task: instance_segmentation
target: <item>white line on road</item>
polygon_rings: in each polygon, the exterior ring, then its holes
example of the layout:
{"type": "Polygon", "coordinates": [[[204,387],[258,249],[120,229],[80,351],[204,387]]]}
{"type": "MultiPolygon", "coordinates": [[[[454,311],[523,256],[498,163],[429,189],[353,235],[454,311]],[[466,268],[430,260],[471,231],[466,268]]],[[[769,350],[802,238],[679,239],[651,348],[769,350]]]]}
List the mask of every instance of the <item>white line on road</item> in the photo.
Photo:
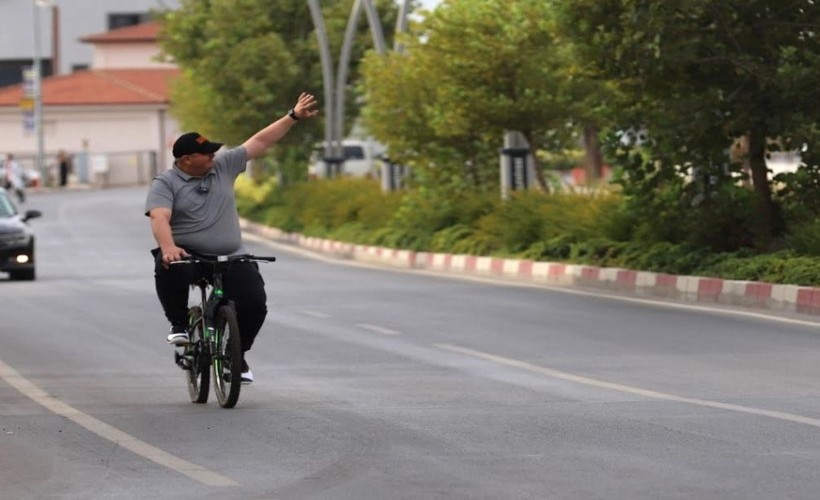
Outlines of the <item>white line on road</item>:
{"type": "Polygon", "coordinates": [[[303,314],[317,318],[327,318],[331,317],[330,315],[322,312],[309,310],[304,310],[300,312],[304,313],[303,314]]]}
{"type": "Polygon", "coordinates": [[[369,331],[385,335],[399,335],[400,332],[379,326],[370,324],[360,323],[355,325],[356,326],[369,331]]]}
{"type": "Polygon", "coordinates": [[[11,367],[0,360],[0,378],[24,395],[54,413],[70,420],[95,434],[160,465],[168,468],[209,486],[236,486],[238,483],[213,471],[175,456],[140,440],[69,405],[48,394],[11,367]]]}
{"type": "Polygon", "coordinates": [[[694,398],[683,397],[661,392],[599,380],[543,367],[519,360],[508,358],[449,344],[435,344],[436,347],[450,351],[474,357],[558,379],[604,389],[651,398],[731,411],[764,416],[796,423],[820,427],[820,419],[813,418],[782,412],[762,409],[694,398]]]}

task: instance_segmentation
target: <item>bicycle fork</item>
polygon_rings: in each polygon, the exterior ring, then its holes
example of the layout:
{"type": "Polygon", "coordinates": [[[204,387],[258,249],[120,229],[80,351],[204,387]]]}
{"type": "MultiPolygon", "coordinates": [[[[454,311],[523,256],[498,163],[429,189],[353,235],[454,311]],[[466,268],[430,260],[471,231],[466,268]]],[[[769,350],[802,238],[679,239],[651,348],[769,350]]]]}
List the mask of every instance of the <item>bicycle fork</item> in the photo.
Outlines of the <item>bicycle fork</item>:
{"type": "Polygon", "coordinates": [[[174,354],[175,363],[183,370],[189,370],[193,368],[194,363],[201,363],[208,358],[213,346],[212,340],[214,331],[213,326],[208,324],[208,315],[203,309],[203,305],[208,309],[210,305],[206,300],[206,287],[200,286],[201,295],[200,306],[194,306],[189,309],[189,333],[193,334],[196,330],[198,326],[203,333],[203,338],[199,338],[194,342],[176,348],[174,354]]]}

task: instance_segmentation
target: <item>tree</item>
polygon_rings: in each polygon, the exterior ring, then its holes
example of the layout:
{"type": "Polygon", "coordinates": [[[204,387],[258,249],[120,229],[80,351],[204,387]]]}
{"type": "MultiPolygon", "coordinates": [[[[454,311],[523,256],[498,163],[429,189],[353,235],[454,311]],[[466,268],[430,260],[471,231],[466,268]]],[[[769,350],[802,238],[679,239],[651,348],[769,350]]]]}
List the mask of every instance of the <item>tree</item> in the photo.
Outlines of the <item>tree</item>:
{"type": "MultiPolygon", "coordinates": [[[[322,77],[314,27],[307,4],[302,0],[279,0],[275,2],[264,0],[183,0],[179,9],[166,14],[162,20],[163,30],[161,45],[165,53],[183,69],[183,76],[173,88],[173,111],[185,128],[194,129],[233,144],[237,144],[285,113],[293,104],[301,91],[308,90],[323,98],[322,77]]],[[[292,163],[301,157],[304,161],[292,167],[305,170],[309,152],[322,136],[322,125],[319,119],[300,126],[300,134],[289,134],[283,141],[284,148],[273,148],[272,153],[275,159],[292,163]],[[295,148],[302,153],[297,155],[286,150],[295,148]]],[[[329,34],[334,53],[338,53],[353,0],[323,1],[329,34]]],[[[369,46],[369,32],[364,22],[359,25],[358,40],[352,61],[352,79],[357,77],[358,62],[369,46]]],[[[378,4],[385,23],[394,22],[397,8],[388,0],[381,0],[378,4]]],[[[356,102],[351,103],[350,120],[355,119],[356,102]]]]}
{"type": "MultiPolygon", "coordinates": [[[[458,165],[467,165],[466,176],[475,183],[498,182],[498,150],[504,130],[517,130],[523,133],[534,149],[548,144],[547,136],[552,132],[565,129],[572,119],[571,104],[575,96],[567,84],[564,54],[552,34],[550,5],[542,0],[460,0],[444,2],[417,26],[406,42],[406,54],[393,54],[385,59],[367,58],[364,69],[364,87],[367,104],[365,115],[372,131],[401,155],[417,155],[426,150],[437,150],[441,156],[458,165]]],[[[539,186],[546,191],[547,186],[540,168],[536,168],[539,186]]]]}
{"type": "Polygon", "coordinates": [[[712,169],[728,161],[726,150],[741,136],[748,138],[748,159],[757,205],[756,246],[763,250],[771,246],[776,221],[771,184],[766,165],[766,153],[774,142],[797,148],[817,129],[820,111],[814,104],[820,79],[820,54],[817,31],[820,26],[820,8],[814,0],[732,0],[717,2],[710,0],[554,0],[561,21],[580,49],[582,56],[596,67],[601,78],[617,82],[620,89],[630,97],[629,107],[623,109],[621,126],[625,130],[645,129],[654,141],[646,141],[654,163],[659,161],[663,168],[670,169],[693,162],[712,169]]]}

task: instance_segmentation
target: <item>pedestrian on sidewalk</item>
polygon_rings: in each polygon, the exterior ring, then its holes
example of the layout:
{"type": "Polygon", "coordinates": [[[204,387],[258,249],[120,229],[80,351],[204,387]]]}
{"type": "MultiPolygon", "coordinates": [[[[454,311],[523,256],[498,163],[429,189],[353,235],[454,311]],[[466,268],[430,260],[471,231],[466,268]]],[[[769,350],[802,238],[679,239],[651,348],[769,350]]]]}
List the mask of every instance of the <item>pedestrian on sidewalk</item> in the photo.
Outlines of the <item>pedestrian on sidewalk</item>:
{"type": "Polygon", "coordinates": [[[15,160],[13,155],[10,152],[6,157],[4,164],[4,185],[6,189],[11,190],[15,192],[20,203],[24,203],[26,198],[25,193],[25,189],[24,174],[22,166],[15,160]]]}
{"type": "Polygon", "coordinates": [[[68,182],[68,177],[72,172],[72,161],[70,156],[63,149],[58,152],[59,180],[59,187],[66,187],[68,182]]]}

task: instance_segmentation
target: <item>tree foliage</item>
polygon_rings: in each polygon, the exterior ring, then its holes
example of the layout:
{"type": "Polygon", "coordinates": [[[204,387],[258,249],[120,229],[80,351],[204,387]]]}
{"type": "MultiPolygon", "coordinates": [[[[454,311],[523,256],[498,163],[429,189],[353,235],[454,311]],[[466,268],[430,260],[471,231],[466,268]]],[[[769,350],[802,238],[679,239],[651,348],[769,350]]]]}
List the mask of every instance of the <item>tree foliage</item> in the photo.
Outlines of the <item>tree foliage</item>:
{"type": "Polygon", "coordinates": [[[808,147],[803,158],[810,161],[806,168],[817,169],[813,150],[817,148],[816,133],[820,110],[813,104],[820,79],[820,55],[817,33],[820,22],[820,8],[814,0],[734,0],[716,2],[709,0],[559,0],[553,1],[565,30],[581,49],[581,56],[595,65],[601,78],[616,82],[620,90],[630,97],[629,106],[621,111],[621,130],[648,131],[641,142],[641,162],[634,154],[626,164],[632,184],[667,178],[661,171],[696,166],[713,181],[733,183],[735,178],[725,174],[729,148],[742,136],[749,143],[746,159],[756,194],[755,238],[758,247],[767,249],[777,228],[777,216],[765,162],[767,152],[779,146],[793,148],[808,147]]]}
{"type": "Polygon", "coordinates": [[[579,87],[569,85],[571,72],[566,59],[568,53],[553,37],[551,7],[542,0],[460,0],[444,2],[417,26],[407,41],[407,52],[382,59],[371,56],[366,61],[363,74],[367,105],[365,113],[368,125],[377,137],[391,146],[391,151],[401,159],[431,162],[443,170],[449,164],[452,175],[463,175],[475,185],[498,184],[498,151],[505,130],[520,130],[534,147],[554,146],[557,137],[564,146],[568,138],[579,87]]]}
{"type": "MultiPolygon", "coordinates": [[[[179,9],[166,14],[162,20],[163,26],[162,48],[183,70],[184,74],[173,90],[173,111],[185,128],[196,130],[232,144],[239,144],[260,129],[284,115],[302,91],[310,91],[324,101],[321,68],[314,27],[307,3],[303,0],[208,0],[183,0],[179,9]]],[[[312,144],[321,140],[323,127],[320,119],[300,125],[299,134],[289,134],[283,141],[284,148],[274,148],[274,156],[278,161],[299,162],[298,168],[304,171],[312,144]],[[288,152],[294,148],[301,153],[288,152]]],[[[332,54],[337,58],[353,0],[322,1],[332,54]]],[[[358,62],[373,43],[363,14],[360,20],[352,60],[351,78],[357,78],[358,62]]],[[[378,2],[385,28],[391,27],[396,17],[396,7],[388,0],[378,2]]],[[[355,101],[350,99],[349,122],[357,115],[355,101]]],[[[389,37],[392,30],[384,29],[389,37]]]]}
{"type": "MultiPolygon", "coordinates": [[[[418,191],[405,197],[399,210],[414,211],[408,199],[428,208],[455,205],[468,190],[496,192],[499,150],[505,130],[521,130],[544,161],[564,156],[576,160],[581,135],[592,153],[600,130],[609,162],[615,164],[626,202],[618,212],[619,238],[702,246],[725,251],[752,245],[767,250],[795,219],[815,233],[820,204],[820,110],[813,102],[820,83],[819,8],[817,0],[443,0],[438,8],[413,24],[402,53],[365,53],[373,45],[362,15],[350,76],[361,99],[348,95],[351,119],[363,101],[366,129],[389,146],[392,159],[412,167],[418,191]],[[799,150],[805,164],[800,171],[772,180],[766,169],[767,154],[777,149],[799,150]],[[741,155],[730,154],[739,143],[746,144],[741,155]]],[[[175,106],[184,125],[233,143],[241,141],[285,111],[303,88],[322,95],[320,60],[309,12],[304,0],[183,0],[181,9],[165,18],[165,51],[182,65],[185,74],[174,92],[175,106]]],[[[338,55],[353,0],[322,1],[334,56],[338,55]]],[[[318,120],[285,140],[302,152],[321,139],[322,125],[318,120]]],[[[396,4],[391,0],[378,1],[386,34],[395,22],[396,4]]],[[[281,154],[285,161],[298,162],[299,153],[281,154]]]]}

